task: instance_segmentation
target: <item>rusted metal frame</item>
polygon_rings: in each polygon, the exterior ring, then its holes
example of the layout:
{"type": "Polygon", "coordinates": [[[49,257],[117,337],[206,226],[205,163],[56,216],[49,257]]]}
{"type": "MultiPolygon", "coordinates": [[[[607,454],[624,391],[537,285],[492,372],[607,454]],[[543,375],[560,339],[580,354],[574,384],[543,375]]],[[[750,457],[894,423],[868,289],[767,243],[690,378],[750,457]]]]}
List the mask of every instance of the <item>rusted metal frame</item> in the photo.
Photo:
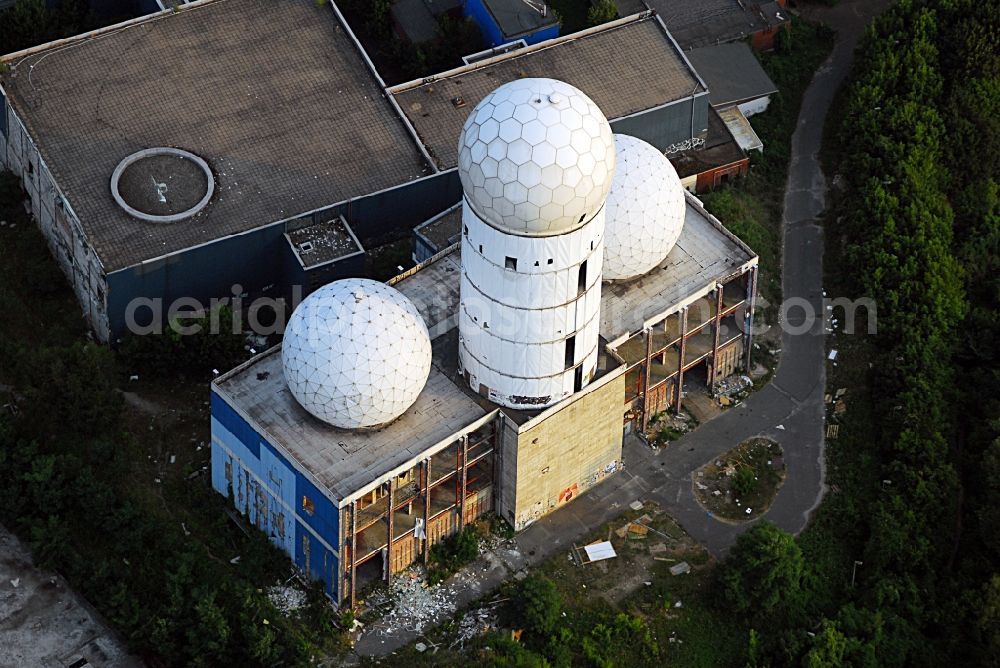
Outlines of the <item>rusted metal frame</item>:
{"type": "Polygon", "coordinates": [[[465,503],[467,492],[467,486],[468,470],[467,466],[468,452],[468,435],[463,435],[461,441],[461,474],[460,497],[458,504],[459,508],[459,530],[463,529],[465,525],[465,503]]]}
{"type": "Polygon", "coordinates": [[[389,498],[387,518],[388,524],[387,547],[387,552],[385,560],[385,566],[384,579],[386,583],[390,583],[392,572],[391,566],[394,523],[394,509],[393,511],[395,488],[395,476],[391,476],[387,484],[389,488],[388,493],[389,498]]]}
{"type": "Polygon", "coordinates": [[[710,388],[714,388],[718,375],[718,351],[720,340],[720,332],[723,308],[723,298],[724,286],[721,284],[717,284],[716,307],[716,311],[714,323],[714,336],[713,340],[711,373],[709,374],[708,383],[710,388]]]}
{"type": "Polygon", "coordinates": [[[646,341],[646,347],[644,373],[643,402],[642,434],[645,435],[650,419],[650,403],[649,398],[652,354],[652,341],[653,337],[651,327],[645,331],[646,341]]]}
{"type": "Polygon", "coordinates": [[[744,349],[745,355],[746,373],[750,374],[752,368],[751,353],[752,349],[753,325],[757,298],[758,266],[753,266],[750,271],[750,278],[748,282],[748,289],[747,300],[748,306],[746,313],[744,324],[745,340],[744,349]]]}
{"type": "Polygon", "coordinates": [[[431,458],[427,458],[423,463],[425,483],[424,490],[425,495],[424,514],[424,527],[425,537],[423,545],[423,555],[426,563],[429,554],[430,538],[429,531],[431,504],[431,488],[430,484],[431,476],[431,458]]]}
{"type": "Polygon", "coordinates": [[[501,516],[501,502],[502,488],[501,481],[503,458],[502,447],[503,449],[503,415],[499,414],[493,423],[494,434],[493,463],[493,482],[492,507],[498,516],[501,516]]]}
{"type": "Polygon", "coordinates": [[[682,401],[683,381],[685,357],[687,334],[688,308],[684,307],[680,313],[680,329],[681,335],[680,342],[678,368],[675,397],[675,412],[680,413],[682,406],[682,401]]]}
{"type": "Polygon", "coordinates": [[[356,573],[357,541],[357,500],[351,501],[351,533],[350,540],[351,544],[350,549],[350,601],[351,609],[354,609],[356,602],[356,573]]]}

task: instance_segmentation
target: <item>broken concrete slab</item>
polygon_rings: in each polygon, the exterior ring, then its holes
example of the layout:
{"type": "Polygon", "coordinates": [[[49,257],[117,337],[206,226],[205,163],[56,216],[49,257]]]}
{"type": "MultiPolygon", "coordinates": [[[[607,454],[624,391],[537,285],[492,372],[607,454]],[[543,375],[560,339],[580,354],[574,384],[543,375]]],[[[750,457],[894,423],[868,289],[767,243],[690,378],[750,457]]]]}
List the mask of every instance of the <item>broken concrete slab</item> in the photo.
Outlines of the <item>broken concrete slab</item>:
{"type": "Polygon", "coordinates": [[[670,573],[675,576],[688,573],[690,572],[691,568],[688,562],[682,561],[670,567],[670,573]]]}
{"type": "Polygon", "coordinates": [[[86,665],[94,668],[141,667],[143,662],[129,654],[124,643],[85,600],[72,591],[59,576],[41,571],[33,565],[29,550],[16,538],[0,525],[0,621],[0,666],[51,666],[86,665]]]}

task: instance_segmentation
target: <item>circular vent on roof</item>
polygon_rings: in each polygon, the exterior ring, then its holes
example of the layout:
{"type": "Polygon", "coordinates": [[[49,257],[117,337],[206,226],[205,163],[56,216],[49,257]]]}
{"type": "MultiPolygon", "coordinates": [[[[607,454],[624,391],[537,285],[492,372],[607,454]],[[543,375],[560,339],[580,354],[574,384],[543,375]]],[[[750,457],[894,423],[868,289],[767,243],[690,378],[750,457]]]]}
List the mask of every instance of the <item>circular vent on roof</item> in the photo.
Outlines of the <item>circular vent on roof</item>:
{"type": "Polygon", "coordinates": [[[147,149],[131,154],[119,163],[112,175],[111,190],[115,201],[130,215],[146,221],[165,223],[175,222],[193,216],[206,206],[214,192],[214,178],[208,165],[203,159],[189,152],[174,148],[161,147],[147,149]]]}

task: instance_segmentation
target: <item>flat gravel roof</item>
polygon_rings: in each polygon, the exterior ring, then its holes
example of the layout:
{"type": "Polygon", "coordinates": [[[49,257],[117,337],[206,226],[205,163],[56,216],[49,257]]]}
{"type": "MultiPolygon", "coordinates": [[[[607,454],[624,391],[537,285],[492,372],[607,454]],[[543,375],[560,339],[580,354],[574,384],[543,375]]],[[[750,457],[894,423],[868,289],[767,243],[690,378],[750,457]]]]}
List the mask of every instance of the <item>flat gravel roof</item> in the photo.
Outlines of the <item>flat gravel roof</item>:
{"type": "Polygon", "coordinates": [[[575,86],[592,98],[610,121],[674,102],[704,91],[696,76],[655,17],[646,16],[556,39],[414,82],[399,85],[389,89],[440,169],[457,167],[457,146],[463,125],[475,105],[498,86],[520,78],[541,77],[557,79],[575,86]]]}
{"type": "Polygon", "coordinates": [[[217,0],[44,49],[14,61],[2,81],[10,99],[108,272],[271,223],[331,204],[399,185],[432,173],[417,144],[329,6],[317,7],[313,0],[217,0]],[[186,149],[207,161],[216,177],[216,193],[205,209],[192,218],[174,223],[144,222],[131,217],[116,205],[109,190],[112,172],[123,158],[142,149],[163,146],[186,149]]]}

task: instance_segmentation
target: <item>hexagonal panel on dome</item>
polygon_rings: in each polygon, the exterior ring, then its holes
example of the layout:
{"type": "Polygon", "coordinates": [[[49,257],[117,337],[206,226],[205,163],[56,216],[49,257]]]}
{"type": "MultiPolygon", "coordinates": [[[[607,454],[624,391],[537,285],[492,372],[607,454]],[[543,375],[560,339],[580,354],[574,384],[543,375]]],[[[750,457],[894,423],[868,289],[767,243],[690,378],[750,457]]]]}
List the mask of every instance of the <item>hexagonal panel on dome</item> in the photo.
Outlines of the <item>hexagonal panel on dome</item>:
{"type": "Polygon", "coordinates": [[[469,115],[459,140],[459,172],[467,198],[476,212],[493,226],[521,235],[542,236],[570,231],[585,223],[604,205],[615,169],[615,154],[611,129],[604,115],[589,97],[571,85],[553,79],[525,78],[502,85],[481,101],[469,115]]]}
{"type": "Polygon", "coordinates": [[[644,141],[627,135],[615,134],[614,139],[617,156],[616,170],[606,206],[603,276],[604,280],[625,280],[645,274],[661,263],[677,242],[684,222],[686,207],[684,191],[674,167],[662,153],[644,141]]]}
{"type": "Polygon", "coordinates": [[[348,279],[331,283],[313,293],[295,309],[286,328],[281,352],[284,375],[290,391],[302,407],[314,416],[334,426],[346,429],[373,427],[389,422],[403,414],[416,400],[429,376],[431,364],[431,343],[425,323],[413,303],[396,289],[383,283],[366,279],[348,279]]]}

